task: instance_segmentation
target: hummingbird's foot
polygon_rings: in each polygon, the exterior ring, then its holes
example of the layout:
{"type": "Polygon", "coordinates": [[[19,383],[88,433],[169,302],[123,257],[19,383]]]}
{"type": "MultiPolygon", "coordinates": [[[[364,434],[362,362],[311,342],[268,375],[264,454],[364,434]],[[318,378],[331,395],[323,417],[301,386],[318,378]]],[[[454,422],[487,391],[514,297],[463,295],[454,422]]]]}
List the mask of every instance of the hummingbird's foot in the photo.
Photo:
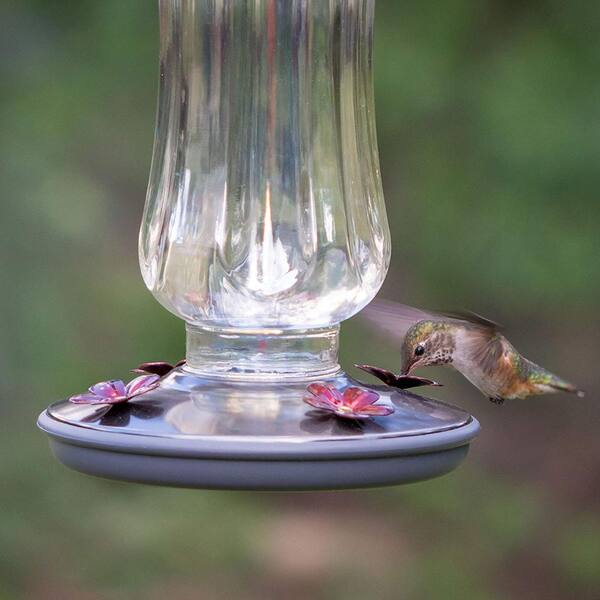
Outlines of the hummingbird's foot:
{"type": "Polygon", "coordinates": [[[494,403],[498,405],[502,405],[505,401],[505,399],[500,397],[490,397],[489,400],[494,403]]]}

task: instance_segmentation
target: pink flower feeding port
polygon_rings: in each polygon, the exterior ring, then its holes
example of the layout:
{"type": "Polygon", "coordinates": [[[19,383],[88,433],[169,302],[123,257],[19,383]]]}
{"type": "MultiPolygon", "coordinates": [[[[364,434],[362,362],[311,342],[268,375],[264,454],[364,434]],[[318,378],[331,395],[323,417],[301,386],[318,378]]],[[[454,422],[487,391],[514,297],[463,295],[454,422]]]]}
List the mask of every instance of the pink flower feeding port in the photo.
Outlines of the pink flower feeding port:
{"type": "Polygon", "coordinates": [[[122,382],[106,382],[77,397],[89,402],[61,401],[50,406],[38,419],[58,460],[75,469],[100,476],[154,484],[207,488],[287,490],[348,488],[397,484],[438,476],[461,463],[480,426],[466,411],[412,393],[403,388],[434,384],[428,380],[390,376],[378,369],[382,385],[366,385],[347,376],[338,364],[339,326],[371,301],[384,281],[390,258],[390,240],[379,170],[372,87],[373,0],[332,0],[328,2],[278,2],[274,0],[160,0],[159,5],[161,32],[159,93],[153,159],[140,236],[140,266],[145,283],[159,302],[186,323],[186,360],[174,365],[147,363],[139,366],[148,388],[136,394],[122,382]]]}
{"type": "Polygon", "coordinates": [[[75,404],[116,404],[125,402],[150,391],[159,385],[160,376],[154,375],[144,375],[136,378],[127,384],[120,380],[112,380],[98,383],[90,387],[87,392],[69,397],[69,401],[75,404]]]}
{"type": "Polygon", "coordinates": [[[342,392],[331,385],[316,383],[307,386],[307,393],[304,397],[304,401],[317,410],[331,413],[342,418],[359,420],[379,416],[388,416],[394,412],[394,406],[376,404],[379,399],[379,394],[374,391],[356,387],[350,387],[342,392]]]}

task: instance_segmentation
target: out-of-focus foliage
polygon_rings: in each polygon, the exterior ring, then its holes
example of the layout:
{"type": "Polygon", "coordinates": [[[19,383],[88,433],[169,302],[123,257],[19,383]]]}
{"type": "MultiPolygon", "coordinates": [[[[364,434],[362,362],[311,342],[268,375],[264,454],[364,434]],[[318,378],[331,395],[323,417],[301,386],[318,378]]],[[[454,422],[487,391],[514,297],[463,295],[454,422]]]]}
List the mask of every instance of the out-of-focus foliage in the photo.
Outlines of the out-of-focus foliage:
{"type": "Polygon", "coordinates": [[[423,295],[456,301],[495,303],[501,291],[504,311],[529,310],[542,302],[547,316],[567,302],[582,307],[594,307],[600,295],[600,237],[597,232],[600,140],[600,79],[596,74],[600,53],[600,8],[589,2],[458,2],[380,3],[377,37],[377,80],[380,147],[395,240],[395,262],[409,261],[424,282],[423,295]]]}
{"type": "MultiPolygon", "coordinates": [[[[1,436],[0,598],[318,598],[597,598],[600,594],[600,450],[597,372],[598,304],[600,297],[600,206],[597,197],[600,180],[600,4],[588,1],[491,2],[470,0],[410,2],[378,0],[375,61],[379,143],[395,255],[384,293],[410,304],[472,308],[505,322],[510,336],[527,355],[579,384],[589,392],[584,400],[556,396],[494,407],[450,371],[423,372],[448,384],[435,394],[467,407],[485,426],[464,467],[448,477],[408,487],[366,492],[290,495],[210,493],[150,488],[96,480],[65,470],[50,457],[44,437],[33,428],[36,415],[46,404],[108,377],[126,377],[128,368],[144,360],[177,360],[183,354],[183,327],[145,292],[137,266],[137,230],[143,205],[153,135],[158,43],[156,6],[151,1],[23,1],[1,8],[0,175],[3,202],[0,223],[1,323],[0,352],[1,436]]],[[[395,351],[374,340],[365,348],[363,325],[353,321],[344,327],[342,358],[346,366],[358,361],[396,367],[395,351]]]]}

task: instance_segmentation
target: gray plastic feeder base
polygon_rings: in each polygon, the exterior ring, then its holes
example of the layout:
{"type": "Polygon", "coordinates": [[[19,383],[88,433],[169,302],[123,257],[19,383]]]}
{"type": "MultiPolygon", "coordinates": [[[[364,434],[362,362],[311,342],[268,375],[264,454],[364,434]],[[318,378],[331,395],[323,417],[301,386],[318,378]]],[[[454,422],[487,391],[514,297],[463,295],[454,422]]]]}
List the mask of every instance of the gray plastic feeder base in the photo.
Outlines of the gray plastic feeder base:
{"type": "MultiPolygon", "coordinates": [[[[391,403],[397,409],[393,415],[356,422],[316,413],[301,400],[306,384],[244,384],[197,378],[180,371],[169,376],[158,389],[128,403],[114,406],[78,406],[65,402],[54,404],[40,415],[37,425],[49,435],[51,448],[59,461],[77,471],[101,477],[149,484],[208,489],[257,490],[309,490],[355,488],[402,484],[431,478],[450,472],[465,458],[471,441],[479,432],[479,423],[465,411],[418,395],[381,386],[369,386],[380,394],[382,403],[391,403]]],[[[332,380],[336,385],[358,385],[344,374],[332,380]]]]}

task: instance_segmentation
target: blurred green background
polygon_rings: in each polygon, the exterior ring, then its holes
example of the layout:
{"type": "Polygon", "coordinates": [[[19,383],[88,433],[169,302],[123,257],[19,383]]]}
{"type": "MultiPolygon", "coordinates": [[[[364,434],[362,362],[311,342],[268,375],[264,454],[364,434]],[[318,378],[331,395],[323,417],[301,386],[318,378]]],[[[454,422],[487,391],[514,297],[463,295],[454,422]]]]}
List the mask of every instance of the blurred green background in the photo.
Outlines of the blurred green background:
{"type": "MultiPolygon", "coordinates": [[[[481,419],[483,430],[464,465],[451,475],[426,483],[380,490],[313,494],[247,494],[164,489],[108,482],[70,472],[54,461],[34,420],[45,405],[101,379],[127,376],[127,369],[143,360],[181,358],[184,342],[182,324],[158,305],[144,288],[137,265],[137,238],[152,147],[158,51],[158,18],[155,3],[147,0],[62,1],[25,0],[0,7],[0,175],[3,213],[0,222],[1,315],[0,370],[2,429],[0,453],[0,599],[327,598],[491,599],[506,598],[600,598],[600,418],[598,374],[600,275],[600,4],[596,2],[459,0],[412,2],[377,0],[375,64],[378,127],[384,185],[394,244],[393,263],[382,295],[425,307],[469,307],[505,324],[512,340],[527,356],[581,385],[588,393],[585,399],[557,396],[493,406],[452,371],[427,371],[447,385],[437,395],[461,405],[481,419]]],[[[398,355],[381,341],[358,345],[364,326],[356,320],[344,325],[342,361],[347,367],[357,360],[394,367],[398,355]]]]}

